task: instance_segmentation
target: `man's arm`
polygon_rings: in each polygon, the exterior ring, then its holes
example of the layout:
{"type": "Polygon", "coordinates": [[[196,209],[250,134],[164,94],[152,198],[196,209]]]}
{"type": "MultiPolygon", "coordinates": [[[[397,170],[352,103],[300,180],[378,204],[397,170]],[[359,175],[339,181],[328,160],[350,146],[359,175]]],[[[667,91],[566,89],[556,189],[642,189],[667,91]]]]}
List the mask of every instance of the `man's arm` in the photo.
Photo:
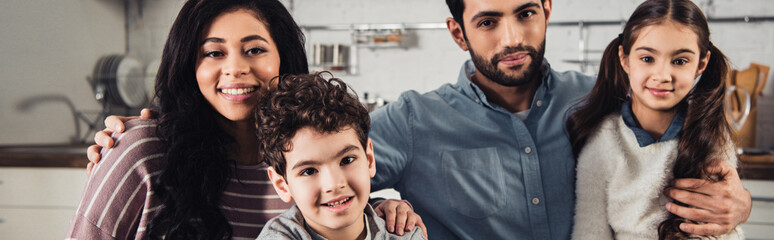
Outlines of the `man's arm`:
{"type": "Polygon", "coordinates": [[[681,223],[680,229],[685,232],[700,235],[721,235],[731,231],[740,224],[745,222],[749,217],[752,205],[751,195],[743,186],[735,168],[724,160],[716,166],[712,166],[708,169],[708,173],[724,176],[721,181],[713,182],[702,179],[676,179],[671,189],[667,189],[667,196],[693,207],[686,207],[671,203],[667,203],[666,207],[668,211],[681,217],[706,224],[681,223]]]}
{"type": "Polygon", "coordinates": [[[151,109],[144,108],[141,112],[141,116],[132,116],[128,117],[111,115],[104,120],[105,129],[96,133],[94,139],[96,144],[92,145],[87,148],[87,157],[89,161],[86,172],[88,176],[95,164],[99,162],[101,158],[100,151],[104,148],[112,148],[114,144],[114,140],[111,136],[114,132],[123,133],[125,129],[124,123],[130,120],[139,118],[142,119],[151,119],[153,116],[151,109]]]}

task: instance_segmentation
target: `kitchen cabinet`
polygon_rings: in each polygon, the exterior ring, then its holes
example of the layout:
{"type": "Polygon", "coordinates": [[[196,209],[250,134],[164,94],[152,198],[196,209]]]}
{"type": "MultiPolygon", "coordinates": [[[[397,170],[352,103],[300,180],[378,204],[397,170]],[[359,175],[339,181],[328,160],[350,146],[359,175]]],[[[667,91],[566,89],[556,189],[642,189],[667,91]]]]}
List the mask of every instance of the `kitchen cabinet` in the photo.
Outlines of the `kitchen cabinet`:
{"type": "Polygon", "coordinates": [[[63,239],[67,233],[70,220],[74,214],[81,197],[87,178],[84,168],[54,168],[0,167],[0,236],[4,239],[63,239]]]}
{"type": "Polygon", "coordinates": [[[746,179],[742,181],[744,186],[750,191],[753,199],[753,205],[751,214],[747,222],[742,225],[746,239],[751,240],[761,239],[774,240],[774,181],[754,180],[748,180],[746,179]]]}

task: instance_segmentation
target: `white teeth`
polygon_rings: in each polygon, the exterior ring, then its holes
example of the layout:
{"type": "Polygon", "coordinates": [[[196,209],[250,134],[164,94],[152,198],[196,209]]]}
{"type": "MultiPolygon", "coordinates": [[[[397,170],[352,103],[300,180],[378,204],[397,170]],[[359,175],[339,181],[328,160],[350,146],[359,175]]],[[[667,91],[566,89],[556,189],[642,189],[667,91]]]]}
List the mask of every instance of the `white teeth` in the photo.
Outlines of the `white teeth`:
{"type": "Polygon", "coordinates": [[[325,204],[330,207],[337,207],[341,205],[351,199],[352,198],[347,198],[336,202],[330,203],[325,204]]]}
{"type": "Polygon", "coordinates": [[[223,89],[219,90],[223,93],[230,95],[241,95],[251,93],[255,91],[257,89],[254,87],[250,87],[248,88],[237,88],[223,89]]]}

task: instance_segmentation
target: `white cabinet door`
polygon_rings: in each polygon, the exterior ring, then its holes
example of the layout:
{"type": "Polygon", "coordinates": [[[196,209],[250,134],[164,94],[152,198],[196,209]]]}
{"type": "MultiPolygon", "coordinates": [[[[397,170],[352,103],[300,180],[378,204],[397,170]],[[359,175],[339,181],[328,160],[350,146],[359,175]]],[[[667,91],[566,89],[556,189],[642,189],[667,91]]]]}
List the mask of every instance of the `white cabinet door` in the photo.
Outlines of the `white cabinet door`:
{"type": "Polygon", "coordinates": [[[85,173],[85,169],[75,168],[0,168],[0,206],[17,206],[36,207],[40,206],[55,207],[76,207],[81,197],[87,178],[85,173]]]}
{"type": "Polygon", "coordinates": [[[74,214],[81,197],[87,178],[85,174],[85,169],[73,168],[0,168],[0,239],[6,240],[27,239],[62,239],[66,236],[69,226],[70,220],[74,214]]]}
{"type": "Polygon", "coordinates": [[[21,208],[0,208],[0,238],[7,240],[44,239],[64,239],[69,229],[70,220],[75,212],[75,208],[71,209],[21,208]]]}
{"type": "Polygon", "coordinates": [[[746,239],[751,240],[761,239],[774,240],[774,181],[748,180],[743,180],[743,184],[750,192],[753,198],[753,205],[750,217],[746,223],[741,226],[745,234],[746,239]]]}

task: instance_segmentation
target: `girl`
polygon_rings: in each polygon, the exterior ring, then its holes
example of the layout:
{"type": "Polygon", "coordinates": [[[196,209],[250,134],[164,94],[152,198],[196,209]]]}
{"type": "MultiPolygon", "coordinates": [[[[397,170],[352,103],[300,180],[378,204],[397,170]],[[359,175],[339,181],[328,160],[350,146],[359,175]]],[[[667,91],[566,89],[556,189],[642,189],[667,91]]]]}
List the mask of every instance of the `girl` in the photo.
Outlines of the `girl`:
{"type": "Polygon", "coordinates": [[[171,28],[164,50],[155,86],[160,116],[158,120],[128,121],[126,131],[111,151],[103,152],[106,163],[97,166],[91,175],[78,209],[72,221],[68,239],[209,239],[254,238],[259,234],[262,224],[292,206],[278,199],[266,177],[265,164],[261,163],[256,147],[255,128],[252,111],[262,90],[266,88],[268,81],[279,74],[308,72],[301,31],[283,5],[275,0],[188,0],[183,6],[171,28]]]}
{"type": "MultiPolygon", "coordinates": [[[[680,231],[679,226],[684,220],[668,213],[664,207],[668,200],[663,193],[668,182],[675,178],[703,178],[717,181],[723,177],[708,175],[704,169],[722,159],[729,159],[735,167],[735,157],[723,106],[725,89],[724,78],[729,67],[725,57],[711,42],[707,21],[700,9],[689,0],[649,0],[639,5],[627,22],[622,34],[608,45],[604,53],[596,85],[568,121],[567,125],[577,162],[577,201],[573,239],[678,239],[695,237],[680,231]]],[[[741,239],[741,230],[737,229],[721,237],[725,239],[741,239]]]]}

